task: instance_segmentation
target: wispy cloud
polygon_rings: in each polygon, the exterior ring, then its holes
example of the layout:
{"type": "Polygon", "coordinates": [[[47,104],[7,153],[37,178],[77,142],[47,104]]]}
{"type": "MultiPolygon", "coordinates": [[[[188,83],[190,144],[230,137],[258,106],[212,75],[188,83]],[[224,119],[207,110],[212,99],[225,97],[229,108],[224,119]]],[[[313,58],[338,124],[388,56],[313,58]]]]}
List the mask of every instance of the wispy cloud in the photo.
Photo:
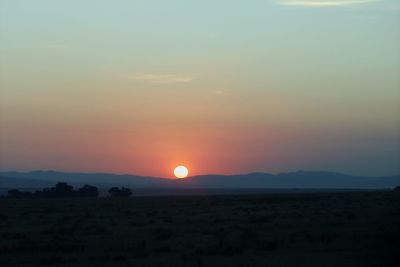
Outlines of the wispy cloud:
{"type": "Polygon", "coordinates": [[[217,95],[221,95],[225,94],[225,91],[221,90],[217,90],[213,92],[217,95]]]}
{"type": "Polygon", "coordinates": [[[282,5],[294,6],[315,7],[326,7],[345,6],[361,4],[365,4],[373,2],[382,1],[380,0],[276,0],[276,2],[282,5]]]}
{"type": "Polygon", "coordinates": [[[170,74],[164,74],[144,73],[137,73],[133,78],[137,80],[146,81],[152,83],[162,84],[181,83],[188,83],[193,81],[193,77],[188,75],[170,74]]]}

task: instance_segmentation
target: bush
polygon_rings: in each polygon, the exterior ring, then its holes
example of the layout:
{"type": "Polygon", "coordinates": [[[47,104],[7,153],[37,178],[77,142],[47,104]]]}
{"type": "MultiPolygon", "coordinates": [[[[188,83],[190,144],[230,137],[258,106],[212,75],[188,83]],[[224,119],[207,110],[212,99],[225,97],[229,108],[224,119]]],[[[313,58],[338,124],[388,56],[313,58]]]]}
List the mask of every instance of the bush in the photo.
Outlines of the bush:
{"type": "Polygon", "coordinates": [[[85,184],[87,185],[85,185],[77,191],[78,195],[82,197],[98,197],[99,193],[98,189],[96,187],[89,185],[85,184]]]}
{"type": "Polygon", "coordinates": [[[73,187],[64,182],[60,182],[55,185],[55,187],[47,188],[39,190],[34,193],[26,192],[21,192],[16,189],[12,189],[8,191],[7,198],[57,198],[80,197],[97,197],[99,193],[96,187],[90,185],[86,185],[76,191],[75,191],[73,187]]]}

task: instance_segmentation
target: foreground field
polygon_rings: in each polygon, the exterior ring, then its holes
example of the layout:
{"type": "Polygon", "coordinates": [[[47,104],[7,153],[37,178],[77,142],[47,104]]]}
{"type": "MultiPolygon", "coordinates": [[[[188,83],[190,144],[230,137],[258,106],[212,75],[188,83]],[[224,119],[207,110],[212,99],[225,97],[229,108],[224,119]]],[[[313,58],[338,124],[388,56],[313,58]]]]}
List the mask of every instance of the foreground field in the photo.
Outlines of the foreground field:
{"type": "Polygon", "coordinates": [[[227,196],[144,197],[121,199],[102,198],[98,199],[0,199],[0,266],[244,266],[394,266],[399,259],[400,237],[400,194],[392,192],[325,193],[227,196]]]}

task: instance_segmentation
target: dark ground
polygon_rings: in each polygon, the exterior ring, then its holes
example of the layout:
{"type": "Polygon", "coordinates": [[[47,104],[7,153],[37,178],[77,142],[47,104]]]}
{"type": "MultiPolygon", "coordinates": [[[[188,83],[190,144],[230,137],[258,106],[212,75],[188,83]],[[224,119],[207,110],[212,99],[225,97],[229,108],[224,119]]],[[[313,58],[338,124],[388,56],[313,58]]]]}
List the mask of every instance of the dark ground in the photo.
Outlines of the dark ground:
{"type": "Polygon", "coordinates": [[[101,198],[97,199],[0,199],[0,266],[244,266],[321,266],[325,267],[334,266],[395,266],[400,254],[400,194],[393,192],[342,192],[336,193],[282,194],[226,196],[139,197],[126,199],[101,198]]]}

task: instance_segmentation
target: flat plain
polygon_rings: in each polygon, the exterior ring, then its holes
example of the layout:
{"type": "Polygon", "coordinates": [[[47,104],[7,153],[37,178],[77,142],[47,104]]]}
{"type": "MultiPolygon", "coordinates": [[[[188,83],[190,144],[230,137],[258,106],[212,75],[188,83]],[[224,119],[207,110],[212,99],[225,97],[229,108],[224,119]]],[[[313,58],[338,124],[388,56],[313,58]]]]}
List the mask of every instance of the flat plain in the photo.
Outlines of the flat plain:
{"type": "Polygon", "coordinates": [[[321,193],[202,196],[179,196],[111,198],[43,199],[0,199],[0,266],[7,266],[244,266],[343,266],[396,266],[400,253],[400,196],[399,192],[378,191],[374,192],[329,192],[321,193]]]}

